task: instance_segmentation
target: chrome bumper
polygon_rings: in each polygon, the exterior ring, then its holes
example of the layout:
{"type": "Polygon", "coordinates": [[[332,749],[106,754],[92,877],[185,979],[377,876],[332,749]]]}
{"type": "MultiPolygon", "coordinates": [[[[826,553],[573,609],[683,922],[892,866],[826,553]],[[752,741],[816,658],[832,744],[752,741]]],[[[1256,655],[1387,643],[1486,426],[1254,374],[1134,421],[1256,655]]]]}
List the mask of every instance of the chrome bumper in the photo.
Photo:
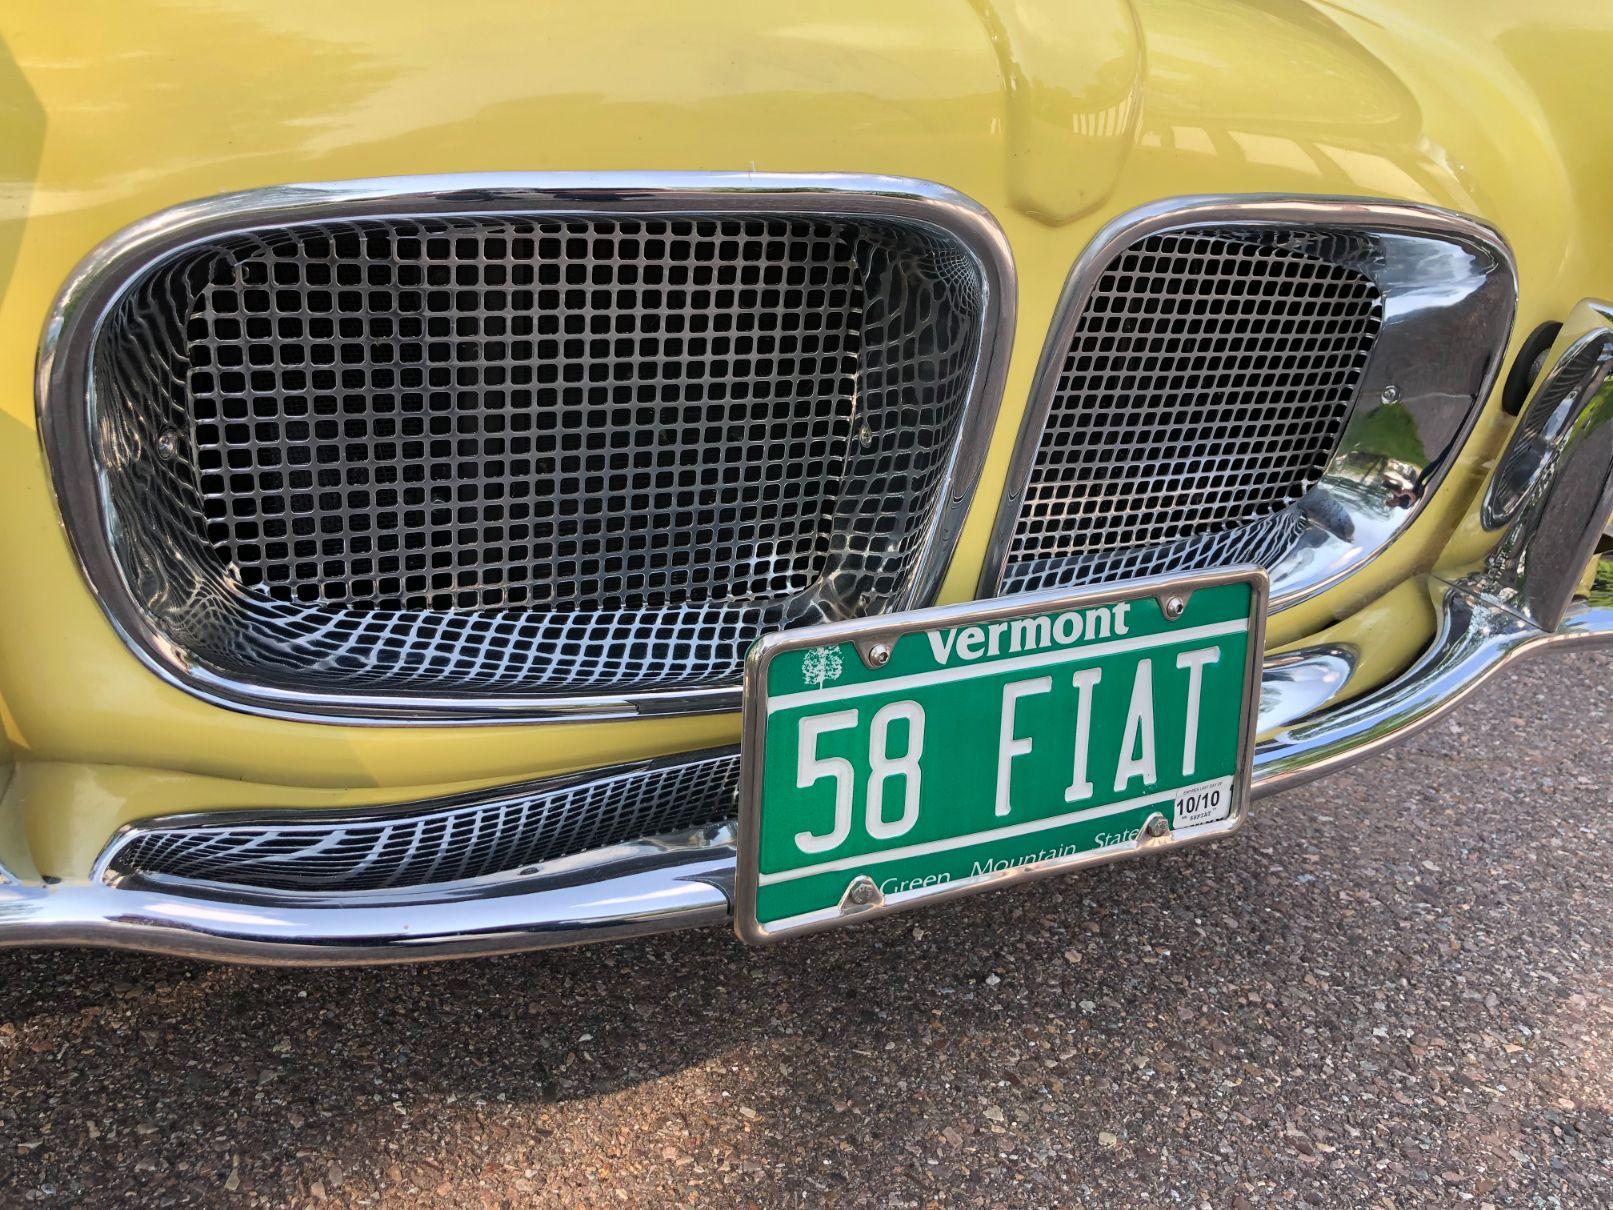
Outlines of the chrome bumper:
{"type": "MultiPolygon", "coordinates": [[[[1613,642],[1613,594],[1576,598],[1576,589],[1613,514],[1613,305],[1583,302],[1569,319],[1483,498],[1476,522],[1490,540],[1486,554],[1462,575],[1432,581],[1439,594],[1437,636],[1420,658],[1391,683],[1340,705],[1354,657],[1345,648],[1325,647],[1270,657],[1263,674],[1253,790],[1269,795],[1359,761],[1432,723],[1512,660],[1550,648],[1613,642]]],[[[230,961],[308,964],[389,962],[493,954],[614,939],[729,922],[735,859],[732,832],[719,826],[686,836],[650,839],[555,861],[530,871],[415,891],[296,896],[231,891],[227,897],[152,885],[89,879],[50,885],[0,882],[0,944],[89,944],[230,961]]]]}

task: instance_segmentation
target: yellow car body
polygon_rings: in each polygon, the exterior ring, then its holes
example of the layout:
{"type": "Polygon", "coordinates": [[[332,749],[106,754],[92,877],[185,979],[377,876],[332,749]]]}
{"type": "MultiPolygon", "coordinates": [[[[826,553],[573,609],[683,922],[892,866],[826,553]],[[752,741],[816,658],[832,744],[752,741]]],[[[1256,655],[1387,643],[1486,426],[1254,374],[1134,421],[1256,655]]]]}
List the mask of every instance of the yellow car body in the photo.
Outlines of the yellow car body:
{"type": "MultiPolygon", "coordinates": [[[[58,293],[90,251],[128,226],[182,202],[287,183],[498,172],[879,174],[940,183],[974,200],[1001,224],[1017,271],[1016,325],[995,432],[938,602],[973,599],[1036,367],[1072,264],[1105,223],[1146,204],[1190,194],[1360,197],[1432,205],[1478,218],[1504,236],[1517,265],[1518,305],[1498,384],[1438,493],[1388,549],[1337,585],[1270,618],[1269,652],[1340,642],[1363,653],[1337,703],[1384,686],[1410,666],[1434,639],[1441,586],[1482,562],[1492,542],[1470,519],[1515,423],[1498,398],[1517,346],[1542,322],[1564,319],[1581,299],[1613,292],[1613,128],[1585,96],[1613,53],[1613,10],[1595,0],[1539,6],[1448,0],[1208,0],[907,0],[743,5],[612,0],[577,6],[477,0],[461,5],[155,0],[70,6],[15,0],[0,17],[0,555],[6,574],[0,614],[0,865],[25,892],[85,878],[119,826],[160,814],[391,804],[737,741],[738,715],[403,727],[276,719],[210,704],[153,674],[120,639],[82,577],[62,524],[35,411],[40,342],[58,293]]],[[[64,926],[39,939],[120,941],[64,926]]]]}

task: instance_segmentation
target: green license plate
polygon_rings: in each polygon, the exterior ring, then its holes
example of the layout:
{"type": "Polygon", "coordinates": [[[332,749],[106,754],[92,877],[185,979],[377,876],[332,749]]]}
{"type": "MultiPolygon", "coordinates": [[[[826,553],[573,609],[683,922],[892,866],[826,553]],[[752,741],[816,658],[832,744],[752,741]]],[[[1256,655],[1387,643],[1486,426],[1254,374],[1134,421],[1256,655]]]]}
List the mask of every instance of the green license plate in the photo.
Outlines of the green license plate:
{"type": "Polygon", "coordinates": [[[1240,568],[835,623],[768,636],[754,644],[746,668],[736,907],[736,930],[747,941],[764,942],[1014,881],[1228,834],[1240,827],[1248,796],[1267,586],[1260,569],[1240,568]]]}

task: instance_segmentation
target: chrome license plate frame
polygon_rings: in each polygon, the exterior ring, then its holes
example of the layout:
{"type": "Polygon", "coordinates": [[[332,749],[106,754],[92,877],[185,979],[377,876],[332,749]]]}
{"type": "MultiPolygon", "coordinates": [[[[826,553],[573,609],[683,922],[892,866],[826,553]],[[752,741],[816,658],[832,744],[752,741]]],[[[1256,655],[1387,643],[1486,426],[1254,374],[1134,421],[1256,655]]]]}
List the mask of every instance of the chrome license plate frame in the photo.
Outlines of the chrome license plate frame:
{"type": "MultiPolygon", "coordinates": [[[[749,653],[745,672],[735,909],[735,930],[747,943],[764,944],[1020,882],[1223,837],[1240,829],[1246,817],[1252,771],[1255,723],[1269,586],[1265,571],[1257,567],[1236,567],[1216,571],[1146,578],[1123,583],[1053,591],[834,623],[773,634],[758,640],[749,653]],[[1101,845],[1083,845],[1035,859],[1016,858],[1016,863],[926,885],[908,886],[889,894],[868,875],[862,884],[854,873],[838,903],[781,918],[759,910],[764,880],[817,878],[857,868],[855,858],[869,865],[887,865],[917,858],[880,856],[881,852],[896,852],[903,847],[852,855],[826,864],[845,867],[829,871],[807,866],[805,875],[786,868],[763,873],[764,790],[771,715],[813,708],[815,691],[824,700],[875,699],[899,692],[924,693],[947,680],[992,682],[1023,668],[1098,665],[1123,667],[1123,655],[1136,651],[1169,650],[1191,641],[1206,641],[1206,625],[1224,627],[1215,637],[1242,635],[1241,698],[1237,704],[1235,754],[1229,754],[1223,741],[1219,755],[1227,772],[1215,779],[1164,787],[1143,798],[1182,793],[1190,795],[1185,811],[1179,798],[1169,799],[1169,810],[1149,809],[1161,805],[1122,798],[1075,812],[1056,812],[1013,826],[1031,828],[1007,838],[995,834],[1012,830],[1012,826],[962,834],[963,840],[947,840],[943,853],[967,848],[972,838],[987,837],[981,844],[1018,843],[1017,836],[1071,828],[1105,816],[1092,814],[1104,810],[1131,823],[1146,815],[1143,825],[1101,845]],[[1156,625],[1151,609],[1157,611],[1157,628],[1129,641],[1134,645],[1121,652],[1118,640],[1037,651],[1028,655],[998,654],[997,639],[991,639],[991,657],[967,669],[933,668],[921,676],[904,670],[925,654],[912,639],[902,660],[896,656],[903,638],[930,633],[929,655],[938,653],[941,632],[949,632],[955,645],[964,634],[991,634],[994,626],[1006,649],[1008,628],[1018,621],[1035,634],[1041,618],[1090,617],[1107,608],[1111,620],[1128,617],[1156,625]],[[1243,629],[1233,629],[1224,601],[1213,612],[1219,620],[1208,624],[1196,621],[1194,603],[1234,599],[1213,592],[1226,586],[1247,586],[1247,609],[1237,612],[1243,629]],[[778,694],[779,678],[771,676],[781,657],[803,652],[796,676],[817,676],[816,689],[778,694]],[[1207,791],[1212,784],[1225,786],[1228,799],[1225,813],[1199,823],[1193,810],[1191,795],[1207,791]],[[827,669],[832,665],[836,681],[848,667],[854,683],[829,687],[827,669]],[[908,689],[890,688],[905,678],[908,689]],[[1176,618],[1168,616],[1179,605],[1176,618]]],[[[889,797],[885,781],[880,781],[880,803],[872,809],[883,817],[889,797]]],[[[892,727],[881,733],[887,756],[892,727]]],[[[1140,655],[1131,666],[1151,662],[1150,657],[1140,655]]],[[[854,787],[861,778],[855,773],[846,775],[854,787]]],[[[816,783],[799,783],[799,789],[817,788],[816,783]]],[[[1045,796],[1035,810],[1047,810],[1045,796]]],[[[909,845],[908,849],[929,849],[935,846],[909,845]]],[[[869,761],[873,761],[873,742],[869,740],[869,761]]],[[[835,820],[840,820],[837,796],[835,820]]]]}

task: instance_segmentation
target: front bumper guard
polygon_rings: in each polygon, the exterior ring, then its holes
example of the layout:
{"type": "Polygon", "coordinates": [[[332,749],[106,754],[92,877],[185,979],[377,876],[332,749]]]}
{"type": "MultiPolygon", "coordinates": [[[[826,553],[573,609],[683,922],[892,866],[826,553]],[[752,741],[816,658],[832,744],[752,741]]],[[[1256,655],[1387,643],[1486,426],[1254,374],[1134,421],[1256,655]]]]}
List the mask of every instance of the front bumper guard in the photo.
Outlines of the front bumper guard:
{"type": "MultiPolygon", "coordinates": [[[[1395,680],[1360,697],[1334,705],[1345,693],[1354,658],[1346,648],[1324,647],[1270,657],[1263,672],[1253,788],[1256,797],[1275,793],[1357,762],[1431,724],[1511,661],[1548,648],[1613,643],[1613,590],[1577,591],[1613,516],[1613,305],[1587,301],[1573,311],[1489,483],[1473,523],[1489,544],[1465,574],[1430,578],[1438,597],[1437,635],[1422,655],[1395,680]]],[[[683,836],[652,838],[551,862],[526,871],[411,891],[296,896],[93,878],[42,885],[9,880],[0,885],[0,945],[83,943],[218,960],[297,964],[371,963],[495,954],[639,936],[674,929],[724,925],[730,920],[735,858],[732,830],[722,825],[683,836]]],[[[1613,558],[1598,564],[1613,576],[1613,558]]]]}

